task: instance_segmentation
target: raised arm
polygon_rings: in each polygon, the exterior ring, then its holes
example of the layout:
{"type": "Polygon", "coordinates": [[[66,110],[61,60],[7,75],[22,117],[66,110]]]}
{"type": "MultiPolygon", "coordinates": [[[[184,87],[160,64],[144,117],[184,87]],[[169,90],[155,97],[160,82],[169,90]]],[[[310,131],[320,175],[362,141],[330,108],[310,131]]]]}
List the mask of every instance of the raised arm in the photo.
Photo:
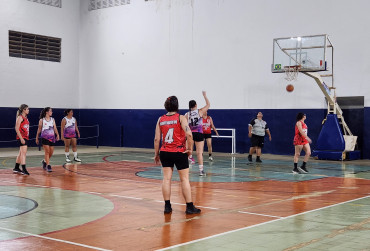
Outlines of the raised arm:
{"type": "Polygon", "coordinates": [[[157,122],[155,131],[154,146],[155,155],[154,157],[154,161],[156,164],[160,164],[159,150],[161,134],[159,123],[160,119],[160,117],[157,122]]]}
{"type": "Polygon", "coordinates": [[[205,100],[206,104],[203,108],[199,109],[200,111],[200,116],[203,116],[203,112],[209,111],[208,110],[210,107],[210,103],[207,97],[206,92],[207,91],[202,91],[203,96],[205,100]]]}

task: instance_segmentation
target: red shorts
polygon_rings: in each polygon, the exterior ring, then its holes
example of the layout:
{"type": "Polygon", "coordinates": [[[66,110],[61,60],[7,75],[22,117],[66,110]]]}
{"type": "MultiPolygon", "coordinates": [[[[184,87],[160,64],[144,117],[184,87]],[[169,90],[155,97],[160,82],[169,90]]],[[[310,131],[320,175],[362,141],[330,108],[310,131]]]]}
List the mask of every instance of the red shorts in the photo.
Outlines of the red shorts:
{"type": "Polygon", "coordinates": [[[305,138],[300,135],[296,135],[294,138],[293,143],[295,145],[305,145],[309,143],[306,138],[305,138]]]}

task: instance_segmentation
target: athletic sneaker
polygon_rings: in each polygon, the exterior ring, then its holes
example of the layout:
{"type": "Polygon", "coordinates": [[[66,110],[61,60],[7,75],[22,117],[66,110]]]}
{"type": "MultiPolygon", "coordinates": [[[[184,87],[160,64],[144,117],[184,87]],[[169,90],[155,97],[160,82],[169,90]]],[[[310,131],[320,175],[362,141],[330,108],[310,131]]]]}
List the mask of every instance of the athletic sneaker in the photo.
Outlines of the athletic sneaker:
{"type": "Polygon", "coordinates": [[[165,205],[164,212],[164,214],[168,214],[172,212],[172,208],[171,205],[167,206],[168,205],[165,205]]]}
{"type": "Polygon", "coordinates": [[[298,170],[299,169],[295,167],[292,171],[294,174],[298,174],[301,172],[298,170]]]}
{"type": "Polygon", "coordinates": [[[77,157],[75,157],[74,160],[76,162],[81,162],[81,160],[77,157]]]}
{"type": "Polygon", "coordinates": [[[251,162],[252,162],[252,156],[250,154],[248,157],[248,161],[251,162]]]}
{"type": "Polygon", "coordinates": [[[185,213],[188,214],[198,214],[202,211],[201,210],[197,208],[193,205],[191,207],[187,207],[185,213]]]}
{"type": "Polygon", "coordinates": [[[256,162],[261,163],[262,163],[262,161],[259,157],[258,159],[257,157],[256,162]]]}
{"type": "Polygon", "coordinates": [[[308,173],[308,171],[305,166],[300,166],[302,167],[298,167],[298,170],[302,173],[308,173]]]}
{"type": "Polygon", "coordinates": [[[209,160],[212,161],[213,161],[213,157],[211,156],[209,156],[209,160]]]}
{"type": "Polygon", "coordinates": [[[46,160],[43,160],[41,161],[43,169],[46,170],[47,165],[45,161],[46,160]]]}
{"type": "Polygon", "coordinates": [[[199,176],[206,176],[206,174],[203,169],[201,172],[200,170],[199,176]]]}
{"type": "Polygon", "coordinates": [[[66,156],[66,163],[70,163],[71,161],[69,157],[70,156],[66,156]]]}
{"type": "Polygon", "coordinates": [[[13,170],[13,173],[22,173],[21,169],[19,167],[15,167],[13,170]]]}
{"type": "Polygon", "coordinates": [[[49,165],[47,165],[47,170],[48,172],[52,172],[51,166],[49,165]]]}
{"type": "Polygon", "coordinates": [[[26,168],[23,168],[22,166],[22,172],[21,170],[22,175],[30,175],[26,168]]]}
{"type": "Polygon", "coordinates": [[[195,164],[195,161],[193,157],[190,158],[189,156],[188,160],[190,161],[190,164],[195,164]]]}

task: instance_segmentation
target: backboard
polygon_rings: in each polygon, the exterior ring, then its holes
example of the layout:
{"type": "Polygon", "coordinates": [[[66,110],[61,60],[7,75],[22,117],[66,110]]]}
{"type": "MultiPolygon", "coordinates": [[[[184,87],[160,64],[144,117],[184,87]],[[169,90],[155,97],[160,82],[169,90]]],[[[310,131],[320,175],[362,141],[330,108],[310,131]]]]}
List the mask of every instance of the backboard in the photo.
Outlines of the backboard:
{"type": "Polygon", "coordinates": [[[328,36],[324,34],[325,35],[318,35],[294,37],[283,38],[279,38],[273,39],[273,60],[271,69],[273,73],[284,73],[289,68],[295,67],[299,69],[298,71],[303,72],[310,72],[327,71],[326,48],[331,46],[328,36]]]}

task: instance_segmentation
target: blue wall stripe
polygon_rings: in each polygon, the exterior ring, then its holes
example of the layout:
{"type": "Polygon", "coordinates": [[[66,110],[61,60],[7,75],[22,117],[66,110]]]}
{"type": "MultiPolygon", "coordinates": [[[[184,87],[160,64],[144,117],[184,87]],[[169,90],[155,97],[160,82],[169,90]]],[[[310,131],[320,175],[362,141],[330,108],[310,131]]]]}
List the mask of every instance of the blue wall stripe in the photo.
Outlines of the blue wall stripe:
{"type": "MultiPolygon", "coordinates": [[[[315,149],[315,143],[322,126],[322,122],[326,115],[326,109],[218,109],[209,111],[209,115],[213,117],[216,128],[236,128],[236,149],[238,153],[245,153],[249,151],[250,143],[248,136],[248,124],[252,118],[256,116],[257,112],[261,111],[270,128],[272,136],[272,143],[266,137],[264,153],[291,155],[295,152],[292,144],[294,133],[295,117],[298,112],[302,112],[307,114],[308,133],[313,141],[312,149],[315,149]]],[[[155,128],[158,117],[165,113],[165,109],[74,109],[75,117],[78,119],[79,125],[89,125],[100,124],[100,133],[99,144],[105,146],[121,146],[122,141],[124,147],[152,148],[155,128]]],[[[358,144],[362,152],[362,157],[370,159],[370,133],[364,129],[370,127],[370,106],[363,109],[359,109],[343,110],[346,121],[354,135],[359,136],[358,140],[358,144]]],[[[2,119],[0,122],[0,128],[9,127],[14,127],[16,108],[0,108],[0,115],[2,119]]],[[[215,152],[230,152],[231,148],[231,139],[221,139],[213,138],[213,147],[215,152]]],[[[31,125],[37,125],[39,115],[41,108],[32,108],[29,117],[31,125]]],[[[16,137],[14,130],[1,131],[0,141],[7,140],[12,140],[16,137]]],[[[59,125],[62,118],[64,109],[53,109],[53,116],[59,125]]],[[[81,130],[82,137],[87,137],[96,135],[96,130],[93,128],[81,130]]],[[[81,141],[80,143],[88,145],[96,145],[95,139],[81,141]]],[[[0,147],[5,147],[16,146],[16,143],[8,144],[1,143],[0,147]]],[[[34,137],[37,129],[35,127],[31,129],[31,137],[34,137]]],[[[184,115],[187,110],[183,110],[179,112],[184,115]]]]}

